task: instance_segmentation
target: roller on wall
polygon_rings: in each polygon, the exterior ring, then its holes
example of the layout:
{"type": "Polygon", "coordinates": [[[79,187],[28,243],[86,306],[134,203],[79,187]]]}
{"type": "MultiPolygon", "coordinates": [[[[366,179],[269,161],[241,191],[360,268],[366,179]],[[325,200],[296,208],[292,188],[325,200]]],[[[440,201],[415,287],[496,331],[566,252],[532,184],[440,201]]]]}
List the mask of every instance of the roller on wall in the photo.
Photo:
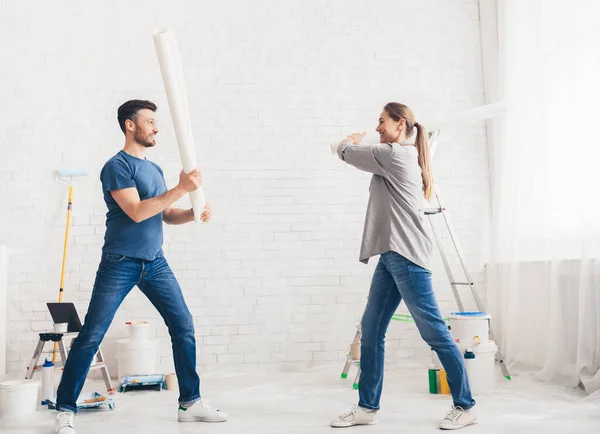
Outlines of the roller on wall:
{"type": "MultiPolygon", "coordinates": [[[[177,140],[184,173],[189,173],[197,167],[190,113],[179,50],[174,32],[168,29],[161,29],[154,33],[153,37],[156,51],[171,113],[177,140]]],[[[191,202],[194,213],[194,221],[199,222],[201,213],[205,210],[206,201],[202,187],[190,193],[191,202]]]]}

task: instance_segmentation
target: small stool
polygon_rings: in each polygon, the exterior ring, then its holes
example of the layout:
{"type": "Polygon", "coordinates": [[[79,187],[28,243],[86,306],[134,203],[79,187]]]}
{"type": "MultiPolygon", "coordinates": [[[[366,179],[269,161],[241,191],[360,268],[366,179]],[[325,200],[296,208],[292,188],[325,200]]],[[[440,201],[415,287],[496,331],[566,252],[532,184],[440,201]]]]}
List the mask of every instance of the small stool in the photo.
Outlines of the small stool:
{"type": "MultiPolygon", "coordinates": [[[[78,334],[77,332],[64,333],[50,332],[46,332],[42,333],[39,333],[39,340],[35,350],[30,364],[27,368],[25,379],[31,379],[36,372],[40,371],[43,365],[38,364],[40,357],[43,352],[44,347],[47,342],[57,342],[61,358],[61,362],[55,363],[55,366],[63,366],[64,368],[67,358],[67,353],[64,345],[63,338],[72,338],[71,343],[78,334]]],[[[106,362],[100,347],[99,348],[95,356],[95,362],[90,366],[90,370],[100,369],[108,392],[110,393],[114,392],[108,371],[106,362]]]]}

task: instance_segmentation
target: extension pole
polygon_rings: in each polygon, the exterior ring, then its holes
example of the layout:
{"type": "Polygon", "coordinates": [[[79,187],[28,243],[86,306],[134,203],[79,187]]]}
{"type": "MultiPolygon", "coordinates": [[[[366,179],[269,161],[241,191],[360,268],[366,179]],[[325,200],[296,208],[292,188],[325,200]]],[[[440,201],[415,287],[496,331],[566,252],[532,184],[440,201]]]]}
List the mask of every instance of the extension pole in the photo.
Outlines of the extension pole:
{"type": "MultiPolygon", "coordinates": [[[[61,303],[63,298],[65,273],[67,253],[68,246],[69,232],[71,217],[72,204],[73,194],[73,187],[69,184],[68,201],[67,214],[66,229],[64,243],[63,254],[60,283],[59,294],[58,302],[61,303]]],[[[55,363],[56,361],[56,355],[58,348],[58,343],[54,341],[54,347],[52,357],[52,362],[55,363]]]]}

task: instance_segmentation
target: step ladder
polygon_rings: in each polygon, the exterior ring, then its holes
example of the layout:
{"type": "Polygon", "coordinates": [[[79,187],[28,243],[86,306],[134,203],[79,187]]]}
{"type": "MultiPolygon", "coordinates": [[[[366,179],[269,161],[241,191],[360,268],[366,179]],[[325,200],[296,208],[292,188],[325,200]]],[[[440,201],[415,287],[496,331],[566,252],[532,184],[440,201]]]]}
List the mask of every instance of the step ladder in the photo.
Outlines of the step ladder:
{"type": "MultiPolygon", "coordinates": [[[[429,207],[424,210],[424,214],[428,219],[431,227],[435,242],[438,248],[455,299],[460,313],[465,311],[459,290],[460,288],[469,287],[474,300],[479,311],[483,311],[484,307],[477,291],[471,274],[468,268],[447,210],[443,204],[437,184],[434,188],[437,206],[429,207]],[[464,275],[464,280],[457,280],[451,269],[448,256],[443,246],[441,237],[434,223],[434,218],[441,215],[445,226],[453,245],[453,249],[460,263],[461,268],[464,275]]],[[[360,373],[360,360],[353,358],[350,351],[345,358],[345,364],[341,376],[343,379],[347,378],[352,365],[356,365],[358,370],[353,386],[357,390],[360,373]]],[[[490,324],[490,339],[494,341],[498,347],[496,355],[496,362],[500,367],[504,377],[510,380],[511,378],[507,368],[498,342],[490,324]]],[[[439,135],[439,129],[429,133],[430,148],[431,159],[432,159],[436,148],[439,135]]],[[[360,342],[362,317],[354,337],[353,343],[360,342]]],[[[391,320],[399,320],[406,319],[407,315],[395,314],[391,320]]]]}
{"type": "MultiPolygon", "coordinates": [[[[67,333],[47,332],[39,333],[39,340],[34,352],[30,365],[27,368],[25,379],[32,379],[34,374],[41,371],[43,365],[38,363],[44,349],[45,344],[49,342],[56,343],[62,360],[55,363],[55,367],[64,367],[67,359],[67,354],[64,343],[63,338],[71,338],[71,346],[74,339],[78,334],[77,332],[67,333]]],[[[103,378],[108,392],[110,393],[114,392],[108,371],[107,364],[100,347],[93,358],[95,359],[90,367],[90,370],[100,369],[103,378]]]]}

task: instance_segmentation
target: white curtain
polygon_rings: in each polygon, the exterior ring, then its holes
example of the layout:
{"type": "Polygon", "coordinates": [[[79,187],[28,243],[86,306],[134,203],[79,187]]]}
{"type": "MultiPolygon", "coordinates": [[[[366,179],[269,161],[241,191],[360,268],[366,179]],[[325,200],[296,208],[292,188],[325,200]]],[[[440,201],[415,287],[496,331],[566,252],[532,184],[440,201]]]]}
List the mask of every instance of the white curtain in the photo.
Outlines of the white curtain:
{"type": "Polygon", "coordinates": [[[7,332],[7,326],[8,322],[7,318],[8,312],[8,271],[9,251],[7,246],[0,245],[0,382],[4,379],[6,372],[6,354],[7,332]]]}
{"type": "Polygon", "coordinates": [[[581,387],[589,393],[600,389],[600,195],[600,46],[600,0],[496,0],[498,46],[496,95],[509,105],[505,115],[494,120],[491,155],[492,197],[491,252],[488,271],[488,310],[492,313],[499,342],[509,365],[519,362],[538,367],[538,378],[581,387]]]}

